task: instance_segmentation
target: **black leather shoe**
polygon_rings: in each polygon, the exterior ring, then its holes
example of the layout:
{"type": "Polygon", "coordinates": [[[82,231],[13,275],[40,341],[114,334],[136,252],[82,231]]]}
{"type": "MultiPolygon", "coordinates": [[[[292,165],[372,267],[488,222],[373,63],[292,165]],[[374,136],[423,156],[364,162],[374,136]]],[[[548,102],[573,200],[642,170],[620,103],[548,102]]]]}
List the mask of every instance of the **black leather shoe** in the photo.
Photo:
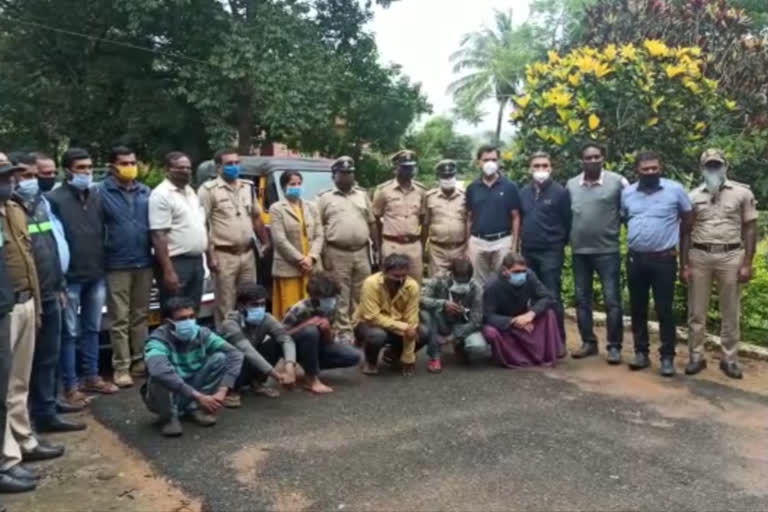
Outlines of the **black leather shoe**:
{"type": "Polygon", "coordinates": [[[85,406],[81,407],[74,406],[70,404],[57,400],[56,407],[57,412],[61,414],[68,414],[80,412],[85,410],[85,406]]]}
{"type": "Polygon", "coordinates": [[[81,431],[87,428],[86,424],[71,421],[57,417],[54,418],[46,422],[36,424],[36,431],[43,433],[55,433],[81,431]]]}
{"type": "Polygon", "coordinates": [[[704,358],[696,361],[691,361],[686,365],[685,372],[686,375],[696,375],[707,367],[707,362],[704,358]]]}
{"type": "Polygon", "coordinates": [[[742,371],[738,363],[734,361],[728,361],[722,360],[720,363],[720,368],[723,373],[729,377],[733,379],[743,379],[742,371]]]}
{"type": "Polygon", "coordinates": [[[642,353],[636,353],[633,361],[629,363],[629,368],[634,371],[641,370],[647,368],[651,365],[650,360],[648,354],[642,353]]]}
{"type": "Polygon", "coordinates": [[[64,452],[64,446],[51,445],[46,443],[47,444],[39,444],[33,451],[23,452],[22,459],[25,462],[30,462],[46,460],[56,458],[62,456],[64,452]]]}
{"type": "Polygon", "coordinates": [[[37,482],[41,477],[20,464],[16,464],[7,470],[3,472],[5,474],[14,478],[18,480],[29,481],[33,481],[37,482]]]}
{"type": "Polygon", "coordinates": [[[617,365],[621,363],[621,350],[617,347],[609,347],[607,359],[608,364],[617,365]]]}
{"type": "Polygon", "coordinates": [[[661,365],[660,374],[664,377],[675,377],[676,371],[673,360],[672,358],[661,358],[661,365]]]}
{"type": "Polygon", "coordinates": [[[11,476],[6,472],[0,472],[0,493],[11,493],[28,492],[34,490],[37,486],[37,481],[33,480],[24,480],[15,478],[11,476]]]}
{"type": "Polygon", "coordinates": [[[571,357],[575,359],[579,359],[596,355],[598,354],[598,348],[596,344],[590,343],[584,343],[581,348],[571,354],[571,357]]]}

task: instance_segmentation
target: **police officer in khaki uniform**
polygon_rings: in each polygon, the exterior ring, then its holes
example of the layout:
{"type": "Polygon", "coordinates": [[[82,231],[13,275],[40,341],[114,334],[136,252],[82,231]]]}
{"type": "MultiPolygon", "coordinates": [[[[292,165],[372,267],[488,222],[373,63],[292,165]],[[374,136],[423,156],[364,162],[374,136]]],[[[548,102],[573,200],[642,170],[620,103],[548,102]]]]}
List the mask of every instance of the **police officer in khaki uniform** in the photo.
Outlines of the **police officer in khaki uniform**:
{"type": "Polygon", "coordinates": [[[717,281],[721,318],[721,337],[723,352],[720,368],[728,377],[742,378],[742,372],[736,360],[737,346],[740,336],[739,318],[740,314],[740,293],[742,285],[752,278],[752,265],[756,244],[756,222],[758,217],[755,198],[748,186],[727,179],[728,164],[723,151],[715,149],[709,149],[703,153],[700,162],[704,184],[689,193],[694,213],[694,220],[691,228],[683,234],[681,245],[681,261],[686,262],[680,272],[681,281],[688,283],[688,316],[690,361],[686,368],[686,374],[693,375],[706,368],[706,361],[703,357],[703,345],[713,280],[717,281]]]}
{"type": "Polygon", "coordinates": [[[256,281],[256,271],[253,238],[255,231],[262,243],[268,246],[268,237],[261,218],[261,210],[257,202],[252,182],[240,179],[240,161],[236,149],[227,149],[217,152],[214,158],[218,175],[217,179],[206,182],[201,186],[198,194],[205,213],[209,236],[208,267],[215,276],[215,322],[218,329],[228,312],[234,309],[237,286],[243,282],[256,281]]]}
{"type": "Polygon", "coordinates": [[[426,215],[423,230],[424,236],[428,240],[429,264],[429,277],[434,277],[441,273],[449,272],[452,260],[464,258],[466,250],[466,244],[468,237],[466,208],[464,192],[457,188],[457,163],[452,160],[442,160],[434,167],[439,180],[439,186],[427,192],[426,197],[426,215]]]}
{"type": "Polygon", "coordinates": [[[371,273],[369,254],[369,240],[378,240],[376,220],[373,214],[369,197],[364,189],[355,185],[355,162],[351,157],[343,156],[332,163],[331,170],[336,187],[324,191],[319,194],[317,201],[318,212],[325,232],[325,244],[323,252],[323,267],[334,276],[341,288],[341,293],[338,298],[334,326],[340,342],[351,343],[353,339],[351,317],[359,302],[362,283],[371,273]]]}
{"type": "Polygon", "coordinates": [[[413,179],[417,169],[417,158],[415,152],[408,150],[403,150],[392,156],[395,178],[382,184],[376,189],[373,199],[373,212],[379,224],[381,241],[380,246],[382,260],[390,254],[396,253],[408,255],[411,262],[409,273],[420,285],[423,271],[423,253],[421,228],[425,214],[424,208],[426,191],[424,186],[413,179]]]}

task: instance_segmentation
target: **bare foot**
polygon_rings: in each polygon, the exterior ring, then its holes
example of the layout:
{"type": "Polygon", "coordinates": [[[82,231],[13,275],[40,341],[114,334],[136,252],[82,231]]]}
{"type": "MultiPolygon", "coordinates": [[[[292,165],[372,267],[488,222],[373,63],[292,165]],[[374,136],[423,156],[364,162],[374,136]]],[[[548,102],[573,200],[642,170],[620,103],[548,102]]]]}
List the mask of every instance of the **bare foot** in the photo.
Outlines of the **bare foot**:
{"type": "Polygon", "coordinates": [[[311,381],[305,384],[304,388],[309,391],[316,394],[325,394],[334,392],[332,388],[324,384],[317,378],[316,378],[311,381]]]}
{"type": "Polygon", "coordinates": [[[414,375],[415,371],[415,364],[407,364],[403,363],[401,366],[401,371],[403,376],[408,377],[410,377],[414,375]]]}
{"type": "Polygon", "coordinates": [[[375,365],[371,365],[367,363],[365,363],[362,369],[362,373],[365,375],[377,375],[378,373],[378,369],[375,365]]]}

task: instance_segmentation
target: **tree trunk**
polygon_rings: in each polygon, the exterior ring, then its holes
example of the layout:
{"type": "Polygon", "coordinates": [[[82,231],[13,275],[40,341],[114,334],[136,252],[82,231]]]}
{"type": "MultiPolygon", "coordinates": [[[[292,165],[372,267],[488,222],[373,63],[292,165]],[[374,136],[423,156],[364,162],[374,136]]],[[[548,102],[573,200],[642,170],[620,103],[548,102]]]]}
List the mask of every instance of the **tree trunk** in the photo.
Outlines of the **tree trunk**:
{"type": "Polygon", "coordinates": [[[250,155],[253,137],[253,124],[252,99],[250,87],[244,83],[238,98],[238,110],[237,114],[238,120],[238,153],[241,155],[250,155]]]}
{"type": "Polygon", "coordinates": [[[495,136],[495,142],[496,144],[500,143],[501,139],[500,138],[503,120],[504,111],[507,103],[507,98],[499,98],[499,108],[497,118],[497,122],[495,136]]]}

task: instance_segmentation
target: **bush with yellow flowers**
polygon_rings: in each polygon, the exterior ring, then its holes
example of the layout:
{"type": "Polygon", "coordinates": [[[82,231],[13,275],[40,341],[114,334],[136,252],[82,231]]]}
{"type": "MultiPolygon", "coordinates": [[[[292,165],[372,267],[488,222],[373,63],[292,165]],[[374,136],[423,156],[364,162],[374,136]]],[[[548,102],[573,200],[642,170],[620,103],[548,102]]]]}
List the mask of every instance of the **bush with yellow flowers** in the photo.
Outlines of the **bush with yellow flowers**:
{"type": "Polygon", "coordinates": [[[551,153],[559,163],[575,173],[579,149],[588,140],[604,144],[608,148],[607,168],[628,174],[633,164],[633,155],[640,149],[655,150],[664,156],[668,170],[685,182],[684,172],[695,169],[696,158],[712,138],[738,131],[739,116],[736,103],[718,93],[716,81],[704,77],[702,73],[705,62],[698,47],[670,47],[660,40],[646,40],[640,45],[628,44],[619,46],[611,44],[602,48],[580,47],[562,56],[550,50],[547,60],[534,63],[528,67],[523,95],[514,98],[512,121],[518,128],[514,152],[521,165],[526,155],[539,149],[551,153]]]}

